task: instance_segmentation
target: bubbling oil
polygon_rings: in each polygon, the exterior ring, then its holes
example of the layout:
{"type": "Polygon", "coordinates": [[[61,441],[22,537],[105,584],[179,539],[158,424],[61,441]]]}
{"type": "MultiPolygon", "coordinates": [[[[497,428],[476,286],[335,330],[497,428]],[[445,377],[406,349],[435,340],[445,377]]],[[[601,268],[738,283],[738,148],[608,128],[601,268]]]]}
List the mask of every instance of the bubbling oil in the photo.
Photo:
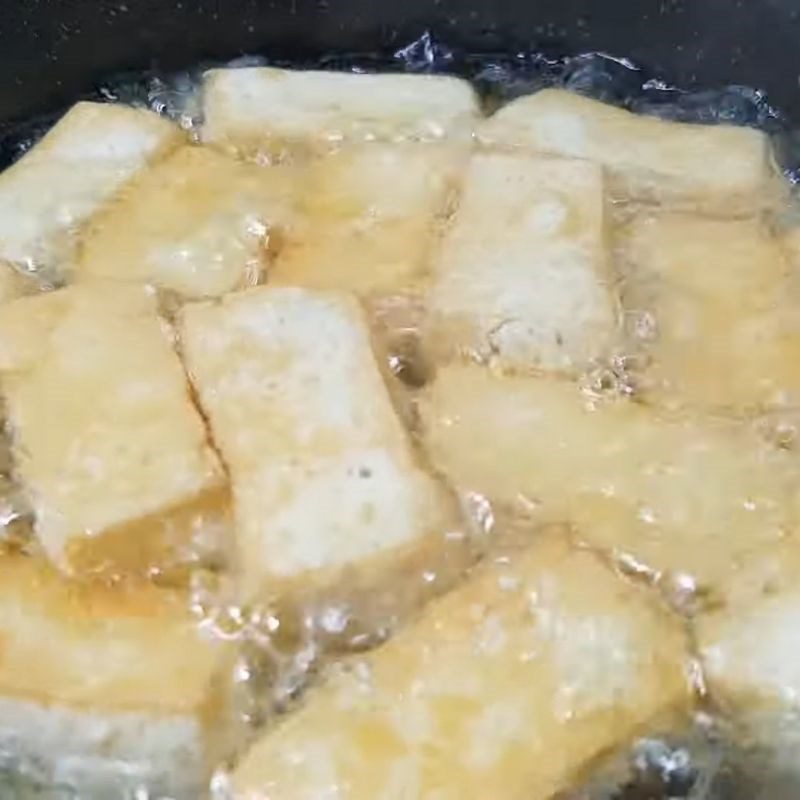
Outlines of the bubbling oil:
{"type": "MultiPolygon", "coordinates": [[[[719,123],[753,126],[769,133],[788,181],[800,183],[800,138],[759,90],[737,86],[710,91],[687,91],[667,85],[626,59],[595,52],[556,59],[536,52],[478,54],[459,51],[427,33],[386,59],[370,53],[329,55],[312,64],[288,65],[256,55],[224,64],[229,67],[270,65],[459,75],[470,80],[479,92],[486,110],[492,110],[517,97],[547,87],[563,87],[633,111],[684,122],[719,123]]],[[[654,733],[636,743],[630,752],[617,754],[598,767],[583,787],[567,793],[558,800],[787,800],[800,796],[800,780],[794,774],[784,752],[767,751],[735,730],[735,723],[713,709],[698,716],[692,729],[654,733]]],[[[193,605],[200,621],[221,636],[237,639],[242,645],[235,679],[242,689],[241,725],[250,732],[291,709],[314,679],[322,663],[330,656],[328,634],[341,635],[350,623],[348,607],[330,607],[291,619],[278,609],[244,609],[224,603],[224,581],[202,574],[193,587],[193,605]]],[[[93,98],[147,108],[173,120],[197,141],[202,124],[201,79],[205,68],[224,65],[207,63],[179,73],[149,72],[114,76],[100,85],[93,98]]],[[[402,417],[414,433],[414,400],[434,373],[422,355],[415,315],[412,323],[387,336],[386,368],[404,384],[402,417]]],[[[595,403],[637,400],[634,354],[620,352],[609,362],[595,365],[580,380],[581,389],[595,403]]],[[[489,548],[496,530],[504,527],[523,538],[529,535],[535,513],[493,507],[483,496],[468,496],[462,506],[469,526],[489,548]]],[[[0,442],[0,538],[25,546],[23,529],[31,514],[13,477],[8,440],[0,442]]],[[[45,787],[34,772],[28,775],[12,774],[0,752],[0,796],[25,800],[81,800],[66,788],[45,787]]],[[[33,147],[59,115],[53,115],[0,131],[0,166],[11,164],[33,147]]],[[[406,308],[407,297],[387,298],[375,312],[375,329],[384,333],[393,308],[406,308]]],[[[347,648],[356,652],[377,643],[353,637],[347,648]]],[[[390,635],[397,621],[387,617],[379,638],[390,635]]],[[[224,796],[223,768],[214,783],[220,798],[224,796]]],[[[653,334],[645,319],[636,319],[644,338],[653,334]]],[[[637,572],[635,564],[617,564],[627,575],[637,572]]],[[[144,788],[130,800],[153,800],[144,788]]],[[[787,428],[783,417],[768,430],[787,428]]],[[[652,582],[653,577],[643,568],[639,577],[652,582]]],[[[622,220],[630,209],[615,209],[622,220]]],[[[426,573],[420,581],[437,579],[426,573]]]]}

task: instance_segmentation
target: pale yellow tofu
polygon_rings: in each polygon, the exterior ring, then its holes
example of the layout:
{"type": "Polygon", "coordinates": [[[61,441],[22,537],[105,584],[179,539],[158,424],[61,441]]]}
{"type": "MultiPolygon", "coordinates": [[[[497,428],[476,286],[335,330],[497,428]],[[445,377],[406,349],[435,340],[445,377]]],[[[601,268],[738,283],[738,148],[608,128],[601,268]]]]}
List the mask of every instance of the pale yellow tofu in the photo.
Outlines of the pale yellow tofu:
{"type": "Polygon", "coordinates": [[[800,296],[792,284],[790,268],[776,240],[756,220],[707,220],[682,214],[640,215],[622,232],[618,241],[622,274],[622,298],[632,350],[643,356],[636,386],[647,399],[669,406],[687,405],[742,414],[800,405],[800,318],[795,307],[800,296]]]}
{"type": "Polygon", "coordinates": [[[193,800],[203,797],[218,750],[227,744],[222,729],[226,719],[229,693],[224,679],[231,660],[225,644],[212,639],[189,612],[186,596],[144,585],[73,584],[36,559],[6,555],[0,556],[0,744],[4,767],[35,774],[48,786],[56,784],[86,798],[119,797],[148,788],[149,796],[193,800]]]}
{"type": "Polygon", "coordinates": [[[627,742],[657,716],[682,708],[689,698],[684,670],[685,644],[679,626],[654,605],[646,594],[617,578],[589,552],[571,551],[557,540],[545,542],[507,563],[490,567],[427,609],[422,617],[368,657],[332,675],[321,687],[308,693],[303,707],[266,733],[238,765],[231,780],[235,800],[288,800],[339,796],[354,800],[501,798],[545,800],[571,784],[603,752],[627,742]]]}
{"type": "Polygon", "coordinates": [[[349,295],[287,288],[261,287],[222,298],[220,304],[193,304],[183,308],[180,331],[184,357],[215,440],[231,476],[235,510],[240,587],[245,598],[333,587],[344,579],[345,587],[372,586],[376,595],[388,587],[400,601],[407,593],[405,586],[427,571],[436,574],[451,546],[451,505],[439,485],[418,467],[375,360],[363,314],[349,295]],[[397,575],[409,574],[406,584],[397,575]]]}
{"type": "Polygon", "coordinates": [[[732,712],[779,711],[800,711],[800,661],[796,645],[800,632],[800,588],[797,584],[797,575],[800,568],[800,549],[795,541],[789,541],[757,559],[753,559],[735,574],[725,586],[723,602],[712,610],[699,616],[695,622],[699,650],[712,697],[732,712]]]}
{"type": "Polygon", "coordinates": [[[317,161],[306,171],[298,212],[300,220],[284,239],[280,254],[269,274],[270,283],[321,289],[344,289],[366,296],[400,291],[416,284],[425,275],[432,246],[457,189],[461,170],[466,160],[466,149],[451,145],[378,144],[349,146],[317,161]]]}
{"type": "Polygon", "coordinates": [[[746,748],[761,754],[763,764],[767,754],[772,771],[786,775],[797,775],[797,748],[800,741],[800,661],[797,644],[800,634],[800,590],[796,581],[800,567],[800,549],[795,541],[787,541],[784,545],[750,562],[734,576],[725,588],[724,602],[712,611],[698,617],[695,623],[695,635],[702,668],[710,699],[733,723],[733,732],[746,748]]]}
{"type": "Polygon", "coordinates": [[[538,368],[573,371],[583,369],[594,359],[607,353],[616,329],[615,309],[607,270],[602,169],[591,163],[523,155],[479,154],[471,160],[460,204],[435,262],[433,284],[428,299],[430,314],[428,339],[431,352],[442,357],[461,352],[515,371],[538,368]]]}
{"type": "Polygon", "coordinates": [[[134,179],[87,227],[72,278],[81,281],[98,278],[154,285],[188,298],[214,297],[258,282],[267,265],[271,238],[289,223],[293,211],[295,172],[285,167],[262,168],[239,162],[207,148],[186,146],[134,179]]]}
{"type": "Polygon", "coordinates": [[[726,125],[710,126],[675,122],[633,113],[564,90],[546,89],[515,100],[495,113],[478,130],[479,141],[492,147],[515,148],[593,161],[608,169],[613,179],[612,187],[620,198],[674,203],[691,207],[706,213],[731,214],[750,213],[768,202],[773,176],[770,164],[768,139],[764,133],[753,129],[726,125]]]}
{"type": "Polygon", "coordinates": [[[273,156],[287,150],[313,151],[326,150],[345,141],[436,141],[444,139],[469,141],[480,116],[478,99],[467,81],[445,76],[386,74],[360,74],[319,71],[296,71],[271,68],[213,69],[205,74],[202,141],[251,155],[273,156]]]}
{"type": "Polygon", "coordinates": [[[523,514],[534,522],[568,520],[578,524],[581,536],[631,566],[649,571],[655,577],[681,578],[680,586],[713,589],[752,554],[775,544],[794,529],[797,517],[797,490],[800,465],[795,454],[769,446],[754,430],[731,421],[687,416],[669,421],[652,409],[629,401],[606,402],[591,400],[574,383],[552,379],[497,377],[477,366],[455,366],[441,370],[420,407],[425,441],[430,458],[462,493],[481,496],[500,508],[523,514]]]}
{"type": "Polygon", "coordinates": [[[80,226],[144,166],[178,145],[184,139],[179,129],[168,121],[149,111],[118,105],[81,102],[74,106],[41,141],[20,160],[0,175],[0,260],[22,265],[29,269],[56,270],[70,257],[80,226]]]}
{"type": "Polygon", "coordinates": [[[188,386],[167,326],[157,317],[154,297],[142,288],[96,285],[70,288],[15,301],[3,307],[0,317],[0,387],[5,398],[14,446],[15,469],[35,513],[35,530],[49,557],[68,572],[147,572],[193,559],[216,527],[209,522],[223,513],[226,489],[222,469],[208,444],[202,419],[191,403],[188,386]]]}

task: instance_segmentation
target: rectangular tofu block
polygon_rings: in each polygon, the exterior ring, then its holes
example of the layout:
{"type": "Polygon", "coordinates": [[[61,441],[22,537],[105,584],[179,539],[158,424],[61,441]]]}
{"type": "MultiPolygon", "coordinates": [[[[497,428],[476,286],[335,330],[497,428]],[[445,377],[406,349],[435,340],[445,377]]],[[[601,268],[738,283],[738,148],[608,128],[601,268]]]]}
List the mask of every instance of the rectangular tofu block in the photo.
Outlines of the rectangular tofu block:
{"type": "Polygon", "coordinates": [[[800,547],[796,538],[792,537],[758,559],[753,559],[726,584],[722,602],[696,619],[696,626],[699,646],[709,687],[717,701],[734,711],[800,711],[800,665],[796,645],[800,630],[800,595],[796,578],[800,564],[800,547]]]}
{"type": "Polygon", "coordinates": [[[166,325],[157,316],[154,297],[142,288],[96,285],[69,288],[12,302],[4,307],[0,320],[0,387],[5,398],[14,446],[15,469],[35,513],[35,530],[49,556],[67,572],[145,572],[193,559],[221,520],[226,492],[224,475],[207,441],[202,419],[191,403],[187,382],[166,325]]]}
{"type": "Polygon", "coordinates": [[[763,132],[743,127],[681,123],[633,113],[564,90],[547,89],[518,99],[501,108],[479,128],[478,137],[483,144],[494,147],[521,149],[596,162],[610,171],[614,193],[620,198],[672,203],[715,214],[748,214],[764,206],[771,196],[773,171],[770,165],[768,139],[763,132]]]}
{"type": "Polygon", "coordinates": [[[205,76],[203,141],[249,155],[276,156],[287,150],[305,152],[331,149],[345,141],[435,141],[443,139],[469,141],[480,116],[478,99],[467,81],[445,76],[389,74],[361,74],[320,71],[297,71],[272,68],[211,69],[205,76]]]}
{"type": "Polygon", "coordinates": [[[421,618],[372,654],[330,676],[322,686],[309,692],[302,707],[262,736],[232,775],[232,796],[237,800],[297,800],[339,795],[354,800],[497,798],[548,798],[571,785],[599,754],[627,742],[654,718],[683,708],[688,696],[684,671],[685,645],[679,625],[655,606],[644,592],[619,579],[588,552],[571,551],[559,541],[551,539],[505,564],[494,564],[428,608],[421,618]]]}
{"type": "Polygon", "coordinates": [[[271,238],[291,219],[295,188],[295,172],[287,167],[260,167],[239,162],[208,148],[186,146],[144,172],[125,187],[87,226],[72,277],[80,282],[99,278],[137,283],[148,283],[188,298],[212,297],[257,283],[267,265],[271,238]]]}
{"type": "Polygon", "coordinates": [[[780,450],[764,441],[755,430],[729,421],[687,416],[669,421],[650,408],[628,401],[593,401],[574,383],[545,378],[501,378],[478,366],[454,366],[440,371],[420,408],[428,456],[462,493],[474,493],[501,507],[541,522],[568,521],[578,524],[581,536],[630,565],[637,565],[655,577],[681,578],[700,589],[713,589],[754,552],[778,542],[794,526],[797,513],[796,489],[800,468],[796,454],[780,450]]]}
{"type": "Polygon", "coordinates": [[[770,769],[785,776],[794,775],[795,784],[799,777],[797,750],[800,739],[800,661],[797,644],[800,633],[800,592],[797,585],[797,575],[800,568],[800,547],[794,535],[785,542],[760,558],[753,560],[737,573],[725,588],[724,602],[698,617],[695,623],[697,644],[704,676],[711,700],[734,721],[736,732],[746,748],[761,755],[760,764],[766,766],[768,757],[770,769]]]}
{"type": "Polygon", "coordinates": [[[314,162],[306,172],[298,210],[300,220],[285,237],[280,254],[269,274],[270,283],[320,289],[341,289],[355,292],[363,296],[401,291],[416,284],[426,272],[431,248],[455,193],[467,153],[465,149],[451,145],[373,144],[347,147],[314,162]]]}
{"type": "Polygon", "coordinates": [[[70,789],[80,798],[128,797],[146,788],[149,796],[193,800],[204,796],[217,750],[225,744],[221,731],[227,717],[225,671],[230,660],[225,643],[211,640],[189,612],[186,596],[146,585],[74,584],[34,558],[0,555],[0,750],[5,768],[30,774],[46,785],[70,789]]]}
{"type": "Polygon", "coordinates": [[[181,336],[184,357],[219,450],[230,471],[234,499],[241,586],[245,597],[319,586],[324,590],[346,576],[345,585],[354,587],[362,582],[377,594],[388,585],[398,598],[406,594],[401,582],[392,586],[385,576],[408,571],[412,584],[426,571],[436,572],[451,549],[452,518],[449,497],[417,466],[403,429],[393,407],[372,350],[367,326],[357,303],[344,294],[312,292],[298,289],[262,287],[225,297],[219,304],[189,304],[182,311],[181,336]]]}
{"type": "Polygon", "coordinates": [[[430,312],[429,345],[434,354],[444,357],[459,351],[514,371],[535,368],[581,371],[593,359],[606,353],[615,332],[615,310],[606,269],[603,181],[600,167],[585,162],[503,154],[478,154],[472,160],[466,176],[463,196],[435,262],[433,284],[428,300],[430,312]]]}
{"type": "Polygon", "coordinates": [[[79,227],[144,166],[178,145],[184,137],[177,127],[152,112],[119,105],[82,102],[75,105],[36,146],[0,175],[0,260],[24,266],[28,269],[59,270],[71,255],[79,227]]]}
{"type": "Polygon", "coordinates": [[[792,286],[791,269],[776,240],[755,220],[722,221],[677,214],[637,216],[619,235],[618,246],[622,276],[622,298],[631,350],[642,355],[636,386],[646,398],[668,406],[687,405],[737,414],[800,406],[800,321],[795,311],[800,295],[792,286]]]}

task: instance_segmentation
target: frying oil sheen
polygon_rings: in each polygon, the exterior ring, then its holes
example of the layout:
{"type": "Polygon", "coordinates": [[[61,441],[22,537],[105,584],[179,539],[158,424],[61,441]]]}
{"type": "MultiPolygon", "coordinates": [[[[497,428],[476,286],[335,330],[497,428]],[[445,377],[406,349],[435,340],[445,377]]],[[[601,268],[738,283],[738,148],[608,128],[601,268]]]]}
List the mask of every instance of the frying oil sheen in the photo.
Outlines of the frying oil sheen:
{"type": "MultiPolygon", "coordinates": [[[[518,96],[545,87],[560,86],[635,110],[681,121],[730,123],[760,127],[783,141],[784,123],[759,92],[739,86],[715,92],[684,92],[653,80],[627,61],[595,53],[555,61],[537,53],[496,56],[460,54],[427,35],[386,59],[372,55],[328,56],[311,66],[438,73],[456,71],[470,78],[480,90],[486,107],[493,109],[518,96]]],[[[769,752],[730,731],[737,724],[712,710],[690,730],[666,731],[638,743],[631,753],[619,754],[599,767],[584,789],[564,795],[564,800],[657,800],[671,798],[712,800],[756,798],[788,800],[800,792],[785,752],[769,752]]],[[[291,617],[279,608],[251,609],[219,604],[219,582],[213,574],[201,573],[195,580],[194,607],[199,619],[220,635],[242,639],[244,656],[237,667],[237,680],[249,698],[242,710],[242,726],[260,724],[291,708],[315,674],[328,646],[328,639],[348,631],[350,611],[345,604],[311,609],[291,617]]],[[[406,424],[416,433],[415,401],[431,380],[431,370],[421,354],[419,312],[405,295],[385,296],[372,310],[375,329],[393,331],[386,339],[385,367],[400,378],[403,386],[395,401],[406,424]]],[[[106,100],[143,106],[171,118],[197,140],[202,119],[199,85],[205,65],[179,74],[126,76],[109,81],[99,91],[106,100]]],[[[659,336],[658,323],[647,310],[633,309],[624,320],[644,347],[622,348],[609,361],[592,365],[579,380],[587,403],[600,409],[621,402],[642,400],[641,361],[654,358],[645,345],[659,336]]],[[[499,529],[524,538],[537,520],[539,498],[520,496],[517,503],[495,508],[478,494],[462,503],[470,525],[489,549],[499,529]]],[[[688,614],[709,598],[698,597],[691,577],[680,574],[658,575],[632,552],[616,553],[618,569],[639,580],[657,584],[667,603],[688,614]]],[[[7,441],[0,444],[0,534],[15,547],[34,547],[24,537],[24,523],[30,512],[14,478],[7,441]]],[[[755,437],[783,449],[795,448],[797,418],[779,410],[742,424],[753,428],[755,437]]],[[[0,795],[28,800],[64,800],[75,797],[67,790],[40,787],[34,774],[27,777],[2,773],[4,753],[0,753],[0,775],[7,774],[0,795]]],[[[42,130],[37,122],[5,134],[0,141],[0,161],[8,164],[33,146],[42,130]]],[[[675,511],[669,492],[661,495],[654,480],[655,506],[638,509],[644,522],[675,511]]],[[[394,620],[389,618],[371,641],[354,635],[349,647],[358,652],[390,634],[394,620]]],[[[616,225],[624,226],[639,210],[624,204],[611,210],[616,225]]],[[[637,465],[642,474],[664,468],[656,454],[637,465]]],[[[262,57],[247,57],[228,66],[260,66],[269,62],[262,57]]],[[[681,426],[683,412],[680,407],[668,411],[673,424],[681,426]]],[[[436,582],[437,574],[422,568],[419,582],[436,582]]],[[[783,152],[787,176],[794,179],[791,153],[783,152]]],[[[368,228],[372,223],[369,210],[355,223],[368,228]]],[[[741,503],[758,503],[743,486],[741,503]]],[[[764,335],[758,325],[748,335],[754,341],[764,335]]],[[[214,783],[224,798],[222,771],[214,783]]],[[[45,275],[40,277],[43,292],[52,288],[45,275]]],[[[135,800],[148,797],[144,788],[135,800]]]]}

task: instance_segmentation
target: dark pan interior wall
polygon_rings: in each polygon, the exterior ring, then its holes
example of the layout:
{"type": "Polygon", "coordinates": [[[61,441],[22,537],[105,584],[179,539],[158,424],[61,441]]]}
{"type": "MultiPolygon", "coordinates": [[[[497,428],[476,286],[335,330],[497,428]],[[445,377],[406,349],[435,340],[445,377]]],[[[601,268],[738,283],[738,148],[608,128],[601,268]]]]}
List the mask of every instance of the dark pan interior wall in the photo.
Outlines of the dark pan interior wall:
{"type": "Polygon", "coordinates": [[[800,122],[800,0],[273,0],[3,0],[0,4],[0,121],[29,116],[64,104],[111,72],[157,66],[166,70],[185,67],[204,57],[230,57],[246,53],[277,54],[287,57],[317,55],[327,51],[390,50],[411,41],[428,28],[452,45],[478,50],[543,47],[560,55],[598,50],[629,57],[681,87],[745,84],[766,90],[772,102],[800,122]]]}

